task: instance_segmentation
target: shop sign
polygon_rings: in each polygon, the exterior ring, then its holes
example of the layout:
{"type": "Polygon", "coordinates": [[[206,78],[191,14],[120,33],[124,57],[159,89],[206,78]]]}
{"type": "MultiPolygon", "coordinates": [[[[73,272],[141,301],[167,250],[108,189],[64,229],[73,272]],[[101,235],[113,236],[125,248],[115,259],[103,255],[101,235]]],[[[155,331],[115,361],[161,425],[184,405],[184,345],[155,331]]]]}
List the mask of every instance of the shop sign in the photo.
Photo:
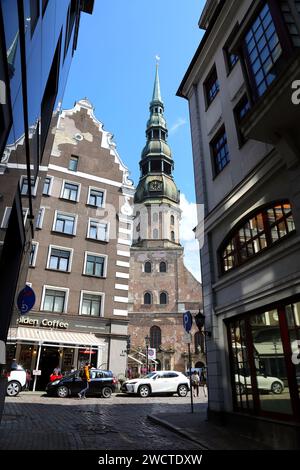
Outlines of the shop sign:
{"type": "Polygon", "coordinates": [[[42,371],[40,370],[33,370],[33,372],[32,372],[34,376],[40,376],[42,371]]]}
{"type": "Polygon", "coordinates": [[[23,315],[27,314],[33,307],[35,303],[36,298],[35,294],[33,290],[30,286],[26,285],[19,293],[17,299],[17,304],[20,314],[23,315]]]}
{"type": "Polygon", "coordinates": [[[80,350],[78,351],[82,354],[94,354],[97,352],[92,350],[86,349],[84,350],[80,350]]]}
{"type": "Polygon", "coordinates": [[[42,319],[43,320],[34,319],[27,317],[20,317],[17,321],[18,325],[28,325],[38,327],[54,328],[61,329],[67,329],[70,325],[66,322],[61,321],[57,320],[50,320],[46,318],[42,319]]]}

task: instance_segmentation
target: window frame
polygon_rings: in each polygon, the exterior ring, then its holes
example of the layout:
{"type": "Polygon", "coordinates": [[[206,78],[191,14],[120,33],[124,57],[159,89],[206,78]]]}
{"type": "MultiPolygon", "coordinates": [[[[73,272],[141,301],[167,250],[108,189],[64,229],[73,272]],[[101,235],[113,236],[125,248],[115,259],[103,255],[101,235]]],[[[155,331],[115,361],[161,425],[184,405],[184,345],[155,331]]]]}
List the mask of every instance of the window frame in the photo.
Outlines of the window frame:
{"type": "Polygon", "coordinates": [[[52,271],[66,273],[70,273],[72,269],[72,266],[74,249],[69,247],[62,246],[51,244],[50,244],[48,248],[47,260],[46,265],[46,269],[52,271]],[[57,269],[50,267],[51,253],[52,249],[62,250],[65,251],[69,251],[70,253],[68,269],[66,270],[57,269]]]}
{"type": "Polygon", "coordinates": [[[71,213],[59,210],[55,210],[54,219],[52,229],[52,231],[56,233],[60,233],[69,236],[76,236],[77,228],[78,214],[71,213]],[[74,221],[73,232],[72,234],[56,230],[55,225],[56,227],[57,218],[58,214],[64,215],[66,216],[70,216],[74,217],[74,221]]]}
{"type": "Polygon", "coordinates": [[[168,265],[166,261],[160,261],[159,266],[159,272],[164,274],[168,272],[168,265]],[[161,265],[164,264],[165,268],[166,269],[162,271],[161,269],[161,265]]]}
{"type": "Polygon", "coordinates": [[[286,234],[274,241],[272,239],[272,235],[271,230],[273,225],[275,226],[279,225],[282,221],[286,221],[288,217],[292,216],[295,226],[295,220],[293,216],[293,210],[291,202],[287,199],[282,200],[275,200],[258,207],[244,216],[232,229],[222,242],[218,250],[219,272],[222,276],[235,270],[244,265],[253,259],[259,256],[278,244],[282,241],[291,236],[297,232],[296,228],[288,232],[288,224],[285,222],[286,234]],[[247,247],[247,245],[259,238],[264,234],[266,246],[258,251],[242,259],[241,254],[241,246],[239,241],[239,232],[254,218],[260,216],[261,214],[263,221],[264,230],[258,233],[253,237],[251,236],[248,240],[244,242],[242,246],[247,247]],[[272,223],[268,220],[267,211],[273,209],[278,206],[284,206],[284,204],[289,204],[291,208],[287,216],[283,211],[283,216],[277,219],[277,223],[272,223]],[[224,253],[225,249],[233,239],[234,249],[232,256],[236,264],[227,270],[225,268],[225,260],[224,253]]]}
{"type": "Polygon", "coordinates": [[[30,244],[35,246],[35,248],[33,256],[32,263],[30,263],[31,254],[31,250],[30,249],[29,258],[29,266],[30,268],[34,268],[36,266],[36,262],[39,245],[39,242],[32,240],[30,244]]]}
{"type": "Polygon", "coordinates": [[[91,217],[88,221],[87,233],[86,238],[97,242],[107,243],[109,242],[110,228],[110,222],[100,220],[100,219],[95,218],[91,217]],[[107,229],[106,232],[106,239],[104,240],[91,237],[90,236],[89,234],[90,230],[90,224],[94,222],[102,224],[106,224],[107,229]]]}
{"type": "MultiPolygon", "coordinates": [[[[21,197],[29,197],[28,190],[26,194],[23,194],[22,191],[23,185],[25,180],[27,180],[27,187],[28,185],[28,180],[27,175],[21,175],[20,178],[20,182],[19,184],[21,197]]],[[[31,180],[35,182],[34,183],[34,185],[31,184],[31,196],[34,197],[35,197],[37,193],[37,189],[39,181],[39,177],[36,178],[35,181],[34,180],[34,176],[31,176],[31,180]]]]}
{"type": "Polygon", "coordinates": [[[147,274],[151,274],[153,271],[152,266],[152,262],[150,260],[146,260],[143,264],[143,272],[147,274]],[[148,265],[149,263],[150,267],[150,271],[146,271],[146,263],[148,265]]]}
{"type": "Polygon", "coordinates": [[[220,128],[217,131],[211,140],[209,144],[211,156],[213,173],[213,179],[215,179],[218,175],[222,173],[225,168],[227,167],[230,162],[230,154],[228,146],[228,142],[225,124],[222,124],[220,128]],[[217,168],[217,165],[216,158],[218,154],[215,150],[215,146],[218,140],[219,142],[224,135],[226,137],[227,153],[227,157],[225,165],[220,169],[217,168]]]}
{"type": "Polygon", "coordinates": [[[78,171],[79,157],[75,155],[72,155],[72,153],[69,159],[68,166],[68,171],[71,171],[73,173],[77,173],[78,171]],[[74,170],[70,168],[70,163],[71,161],[75,161],[76,158],[76,169],[74,170]]]}
{"type": "Polygon", "coordinates": [[[46,207],[42,206],[38,209],[35,224],[35,230],[41,230],[43,225],[45,213],[45,208],[46,207]],[[37,224],[38,220],[38,218],[41,211],[40,221],[39,219],[39,224],[37,224]]]}
{"type": "Polygon", "coordinates": [[[74,203],[78,203],[80,199],[81,185],[81,183],[69,180],[63,179],[61,189],[60,195],[60,199],[64,199],[62,200],[67,201],[74,203]],[[76,186],[77,186],[77,195],[76,200],[64,197],[65,184],[70,184],[76,186]]]}
{"type": "Polygon", "coordinates": [[[68,302],[69,298],[69,288],[55,286],[47,285],[43,285],[42,295],[41,302],[40,310],[44,312],[59,313],[67,313],[68,302]],[[63,311],[61,312],[57,312],[50,310],[45,310],[44,307],[46,292],[47,288],[49,290],[53,290],[65,292],[64,304],[63,311]]]}
{"type": "Polygon", "coordinates": [[[97,253],[89,251],[85,251],[84,254],[83,275],[94,278],[99,279],[105,279],[107,276],[108,256],[109,255],[97,253]],[[86,273],[86,268],[87,258],[89,255],[94,256],[96,256],[104,258],[103,269],[103,274],[102,276],[98,276],[86,273]]]}
{"type": "Polygon", "coordinates": [[[228,77],[236,66],[240,59],[238,55],[233,53],[229,51],[232,43],[234,39],[239,28],[238,22],[229,35],[223,47],[223,51],[225,63],[226,68],[227,76],[228,77]],[[236,58],[236,60],[232,65],[230,58],[233,54],[236,58]]]}
{"type": "Polygon", "coordinates": [[[249,139],[244,136],[241,130],[241,125],[243,122],[245,118],[251,109],[251,103],[247,94],[245,92],[233,109],[233,112],[235,123],[239,146],[239,148],[241,148],[246,144],[249,139]],[[249,108],[242,118],[238,115],[240,109],[242,104],[244,100],[247,100],[249,108]]]}
{"type": "Polygon", "coordinates": [[[143,295],[143,303],[144,307],[146,305],[153,305],[153,295],[151,291],[145,291],[143,295]],[[148,294],[150,297],[150,303],[145,303],[145,296],[148,294]]]}
{"type": "Polygon", "coordinates": [[[161,291],[159,295],[159,305],[168,305],[169,301],[169,296],[167,292],[165,291],[161,291]],[[161,298],[162,295],[166,296],[165,297],[166,302],[161,302],[162,299],[161,298]]]}
{"type": "Polygon", "coordinates": [[[53,194],[50,193],[52,193],[52,189],[54,178],[53,176],[46,175],[43,183],[42,196],[43,197],[49,197],[53,194]],[[50,179],[49,188],[49,189],[48,193],[44,193],[44,187],[46,178],[49,179],[50,179]]]}
{"type": "Polygon", "coordinates": [[[103,318],[104,316],[105,292],[92,291],[89,291],[84,289],[80,291],[80,296],[79,309],[78,314],[81,316],[88,318],[103,318]],[[82,312],[82,310],[83,298],[84,294],[99,296],[101,297],[101,304],[100,309],[99,316],[94,316],[90,314],[88,315],[80,313],[82,312]]]}
{"type": "Polygon", "coordinates": [[[87,201],[86,203],[89,207],[98,208],[105,208],[106,200],[106,190],[98,187],[93,186],[89,186],[88,189],[87,201]],[[89,202],[90,196],[91,191],[94,191],[92,190],[101,192],[103,193],[103,197],[102,204],[101,206],[97,206],[92,204],[89,202]]]}
{"type": "Polygon", "coordinates": [[[220,91],[220,87],[217,70],[216,65],[215,63],[214,63],[203,83],[204,94],[205,100],[205,110],[207,111],[216,97],[219,93],[220,91]],[[215,86],[217,90],[215,94],[214,94],[212,98],[210,98],[209,93],[213,86],[215,86]],[[209,88],[209,84],[215,73],[216,78],[213,84],[209,88]]]}

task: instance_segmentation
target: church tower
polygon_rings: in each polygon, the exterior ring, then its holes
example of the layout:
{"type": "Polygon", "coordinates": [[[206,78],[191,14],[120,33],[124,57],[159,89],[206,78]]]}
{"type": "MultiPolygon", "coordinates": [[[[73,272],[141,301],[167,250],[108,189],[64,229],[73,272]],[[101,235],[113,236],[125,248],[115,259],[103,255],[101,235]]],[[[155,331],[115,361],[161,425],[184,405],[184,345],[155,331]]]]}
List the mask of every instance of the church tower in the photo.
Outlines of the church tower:
{"type": "MultiPolygon", "coordinates": [[[[187,366],[187,345],[183,343],[182,313],[187,310],[196,314],[201,306],[201,285],[183,265],[183,248],[180,243],[179,227],[181,214],[180,205],[180,193],[173,179],[174,163],[171,150],[168,144],[168,131],[164,113],[164,105],[161,95],[159,76],[157,63],[152,98],[150,104],[150,114],[146,128],[146,145],[142,151],[140,163],[140,179],[135,193],[134,204],[134,218],[133,241],[130,253],[129,306],[129,326],[130,342],[129,365],[137,373],[145,372],[147,346],[155,349],[156,354],[157,368],[171,370],[185,370],[187,366]]],[[[197,361],[204,362],[204,348],[202,339],[194,326],[193,334],[195,341],[195,353],[193,357],[193,366],[197,361]]],[[[148,360],[148,366],[154,366],[155,362],[148,360]]]]}

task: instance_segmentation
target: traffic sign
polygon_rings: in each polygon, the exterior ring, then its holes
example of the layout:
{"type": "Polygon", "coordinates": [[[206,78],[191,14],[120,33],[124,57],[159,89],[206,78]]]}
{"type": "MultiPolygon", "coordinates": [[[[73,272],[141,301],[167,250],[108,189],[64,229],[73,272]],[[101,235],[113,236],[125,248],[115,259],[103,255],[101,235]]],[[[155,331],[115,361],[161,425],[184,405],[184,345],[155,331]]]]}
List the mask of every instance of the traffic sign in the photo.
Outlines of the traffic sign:
{"type": "Polygon", "coordinates": [[[148,348],[148,358],[150,359],[154,359],[155,361],[156,357],[156,348],[148,348]]]}
{"type": "Polygon", "coordinates": [[[17,304],[18,308],[21,315],[25,315],[27,313],[33,308],[36,299],[35,294],[32,288],[27,285],[18,293],[17,304]]]}
{"type": "Polygon", "coordinates": [[[186,311],[183,315],[183,325],[186,332],[189,333],[192,327],[193,318],[190,311],[186,311]]]}

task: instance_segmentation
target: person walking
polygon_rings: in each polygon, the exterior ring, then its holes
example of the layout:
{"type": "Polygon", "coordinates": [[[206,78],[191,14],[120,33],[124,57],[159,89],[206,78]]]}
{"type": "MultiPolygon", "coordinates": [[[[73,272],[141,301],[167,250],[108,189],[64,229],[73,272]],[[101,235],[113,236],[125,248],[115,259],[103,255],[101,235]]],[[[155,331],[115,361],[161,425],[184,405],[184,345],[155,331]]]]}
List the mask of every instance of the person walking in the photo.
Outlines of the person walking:
{"type": "Polygon", "coordinates": [[[198,374],[197,371],[194,371],[191,377],[192,385],[193,389],[193,393],[194,397],[199,397],[199,389],[200,379],[198,374]]]}
{"type": "Polygon", "coordinates": [[[204,397],[207,397],[207,393],[206,388],[207,387],[206,382],[206,375],[204,367],[201,371],[200,378],[200,387],[204,388],[203,389],[204,397]]]}
{"type": "Polygon", "coordinates": [[[84,388],[78,393],[78,397],[79,399],[86,398],[86,392],[87,392],[89,388],[90,376],[90,372],[91,364],[88,362],[86,362],[86,364],[83,369],[81,377],[83,382],[84,388]]]}

